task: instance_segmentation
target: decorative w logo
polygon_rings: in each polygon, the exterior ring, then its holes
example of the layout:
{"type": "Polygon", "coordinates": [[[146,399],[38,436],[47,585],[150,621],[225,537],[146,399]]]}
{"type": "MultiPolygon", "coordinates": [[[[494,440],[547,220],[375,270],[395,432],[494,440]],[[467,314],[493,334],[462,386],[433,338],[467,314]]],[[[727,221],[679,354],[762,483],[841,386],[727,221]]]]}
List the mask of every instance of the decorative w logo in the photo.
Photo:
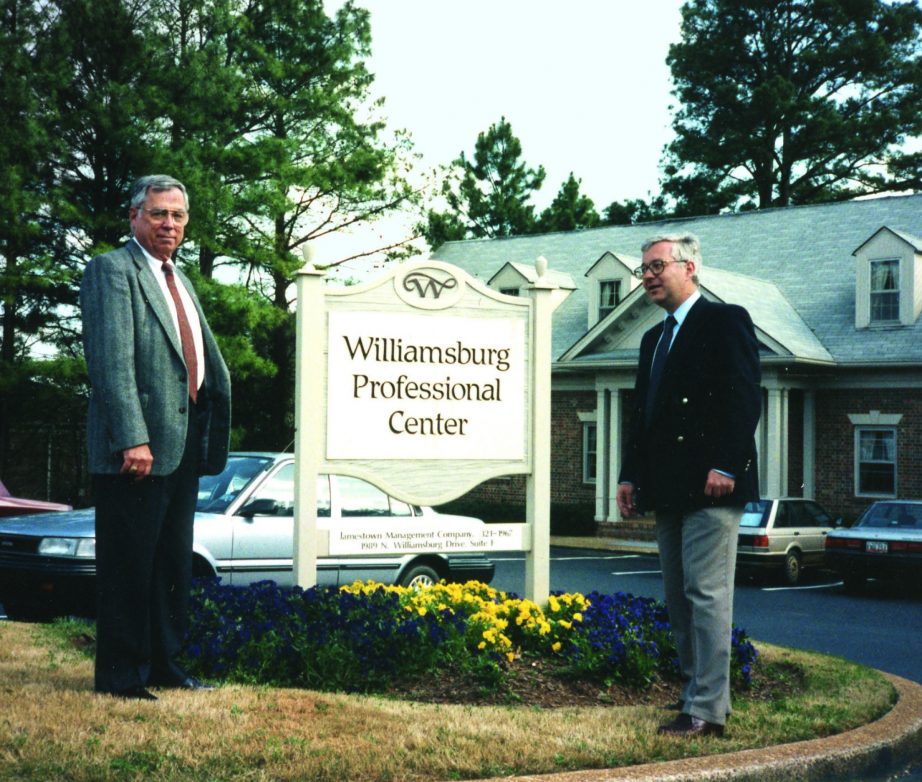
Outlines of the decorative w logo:
{"type": "Polygon", "coordinates": [[[414,292],[421,298],[426,299],[430,294],[433,299],[438,299],[445,290],[451,290],[457,286],[457,280],[452,277],[441,280],[422,271],[409,273],[403,280],[403,287],[406,292],[414,292]]]}

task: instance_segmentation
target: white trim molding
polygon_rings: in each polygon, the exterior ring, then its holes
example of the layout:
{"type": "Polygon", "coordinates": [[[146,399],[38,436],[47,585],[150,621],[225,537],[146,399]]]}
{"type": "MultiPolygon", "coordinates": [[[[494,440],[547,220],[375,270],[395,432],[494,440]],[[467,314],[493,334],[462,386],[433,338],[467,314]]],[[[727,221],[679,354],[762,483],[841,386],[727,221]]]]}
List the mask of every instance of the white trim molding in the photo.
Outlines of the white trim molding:
{"type": "Polygon", "coordinates": [[[897,426],[900,422],[903,416],[902,414],[884,414],[877,410],[872,410],[865,414],[847,414],[851,423],[856,426],[897,426]]]}

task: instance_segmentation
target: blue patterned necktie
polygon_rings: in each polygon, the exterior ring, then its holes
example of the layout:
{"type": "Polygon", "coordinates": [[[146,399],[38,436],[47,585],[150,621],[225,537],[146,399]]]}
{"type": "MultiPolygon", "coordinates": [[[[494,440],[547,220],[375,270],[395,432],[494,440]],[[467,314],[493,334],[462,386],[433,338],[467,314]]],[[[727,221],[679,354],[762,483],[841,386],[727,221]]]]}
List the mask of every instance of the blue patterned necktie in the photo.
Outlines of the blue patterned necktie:
{"type": "Polygon", "coordinates": [[[678,321],[670,314],[665,320],[663,332],[655,350],[646,397],[645,412],[645,425],[649,426],[661,378],[668,354],[673,333],[678,321]]]}

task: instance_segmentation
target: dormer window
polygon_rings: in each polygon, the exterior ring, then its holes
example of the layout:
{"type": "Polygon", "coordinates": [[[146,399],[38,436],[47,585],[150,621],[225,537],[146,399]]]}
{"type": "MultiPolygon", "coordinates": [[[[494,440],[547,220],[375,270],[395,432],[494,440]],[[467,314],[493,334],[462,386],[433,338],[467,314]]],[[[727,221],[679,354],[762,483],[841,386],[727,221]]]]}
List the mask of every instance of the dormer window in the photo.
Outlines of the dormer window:
{"type": "Polygon", "coordinates": [[[898,322],[900,318],[900,294],[899,271],[900,264],[898,259],[870,260],[870,323],[877,323],[898,322]]]}
{"type": "MultiPolygon", "coordinates": [[[[525,298],[529,296],[528,290],[540,279],[535,263],[506,262],[488,281],[487,285],[492,289],[506,296],[525,298]]],[[[552,291],[551,298],[555,309],[577,288],[569,274],[551,269],[546,269],[547,280],[558,287],[552,291]]]]}
{"type": "Polygon", "coordinates": [[[877,231],[853,252],[856,260],[855,317],[856,328],[895,328],[914,325],[922,314],[922,239],[900,230],[883,227],[877,231]]]}
{"type": "Polygon", "coordinates": [[[598,320],[601,320],[609,314],[621,301],[621,280],[601,280],[599,283],[599,299],[598,320]]]}
{"type": "Polygon", "coordinates": [[[587,326],[590,329],[607,316],[621,303],[640,282],[632,276],[631,271],[640,261],[638,258],[607,251],[588,269],[585,275],[588,281],[587,290],[588,295],[587,326]]]}

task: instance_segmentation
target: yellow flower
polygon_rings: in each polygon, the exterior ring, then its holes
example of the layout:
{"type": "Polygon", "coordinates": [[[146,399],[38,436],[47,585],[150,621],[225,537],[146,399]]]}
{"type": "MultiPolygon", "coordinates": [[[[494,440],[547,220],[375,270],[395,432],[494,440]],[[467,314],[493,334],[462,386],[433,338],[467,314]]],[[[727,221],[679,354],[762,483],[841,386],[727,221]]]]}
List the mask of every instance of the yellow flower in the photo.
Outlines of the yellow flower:
{"type": "Polygon", "coordinates": [[[552,651],[557,652],[561,649],[562,645],[560,641],[558,641],[553,643],[551,647],[552,651]]]}

